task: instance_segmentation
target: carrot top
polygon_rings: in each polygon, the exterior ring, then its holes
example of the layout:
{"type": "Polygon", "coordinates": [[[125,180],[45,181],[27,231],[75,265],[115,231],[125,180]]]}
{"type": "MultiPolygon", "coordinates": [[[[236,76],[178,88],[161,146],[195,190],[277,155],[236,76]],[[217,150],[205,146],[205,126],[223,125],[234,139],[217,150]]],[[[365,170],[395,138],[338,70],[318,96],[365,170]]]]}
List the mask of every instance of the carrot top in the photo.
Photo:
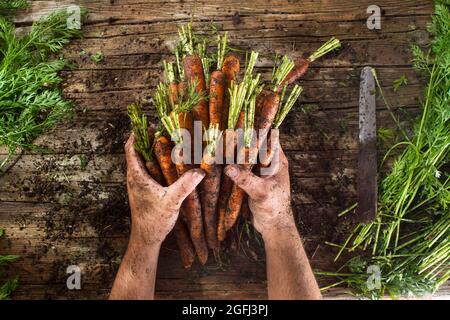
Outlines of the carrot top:
{"type": "Polygon", "coordinates": [[[281,124],[296,102],[303,90],[301,86],[295,85],[292,90],[285,102],[284,99],[287,86],[284,86],[281,97],[280,98],[280,105],[277,111],[274,122],[274,128],[279,128],[281,124]]]}
{"type": "Polygon", "coordinates": [[[192,30],[192,23],[189,23],[185,26],[183,25],[178,28],[179,40],[177,44],[177,51],[183,56],[187,54],[190,55],[194,54],[194,52],[196,44],[192,30]]]}
{"type": "Polygon", "coordinates": [[[208,85],[210,80],[210,75],[211,57],[208,56],[207,53],[206,39],[204,39],[204,40],[198,43],[197,46],[197,53],[199,56],[201,60],[204,76],[206,85],[208,85]]]}
{"type": "Polygon", "coordinates": [[[129,117],[131,121],[132,129],[135,137],[135,141],[134,147],[137,152],[143,157],[146,162],[152,160],[153,157],[152,152],[152,147],[148,134],[148,126],[147,117],[143,113],[140,107],[136,104],[132,104],[127,107],[129,117]]]}
{"type": "Polygon", "coordinates": [[[261,92],[263,87],[260,83],[260,74],[257,74],[254,78],[252,73],[258,57],[258,52],[252,51],[249,58],[244,76],[243,81],[237,85],[234,81],[232,81],[229,89],[230,97],[230,101],[228,123],[228,129],[234,129],[236,125],[239,115],[243,107],[246,109],[251,102],[253,98],[261,92]]]}
{"type": "Polygon", "coordinates": [[[157,110],[159,118],[161,119],[172,111],[183,112],[187,112],[191,110],[203,98],[204,94],[201,92],[196,92],[196,82],[194,81],[188,85],[186,92],[177,92],[177,103],[174,104],[173,101],[168,100],[171,98],[167,95],[167,84],[160,82],[152,98],[153,103],[157,110]]]}
{"type": "Polygon", "coordinates": [[[228,129],[234,129],[236,125],[239,115],[244,104],[248,88],[248,86],[244,81],[237,85],[235,81],[232,81],[229,89],[230,97],[230,101],[228,121],[228,129]]]}
{"type": "Polygon", "coordinates": [[[244,143],[246,147],[250,147],[252,142],[254,129],[255,112],[256,106],[256,95],[253,95],[250,100],[248,104],[247,105],[246,103],[244,117],[245,115],[244,128],[244,143]]]}
{"type": "Polygon", "coordinates": [[[286,56],[283,56],[281,63],[278,67],[274,67],[272,74],[272,79],[271,83],[272,89],[273,91],[277,91],[278,88],[283,81],[292,69],[294,68],[295,64],[293,61],[286,56]]]}
{"type": "Polygon", "coordinates": [[[341,47],[341,45],[339,39],[333,37],[324,44],[308,58],[308,62],[312,62],[332,51],[341,47]]]}
{"type": "Polygon", "coordinates": [[[228,34],[226,31],[223,36],[218,35],[217,40],[217,70],[221,70],[222,68],[223,63],[224,59],[227,49],[227,42],[228,34]]]}
{"type": "Polygon", "coordinates": [[[217,144],[220,140],[222,136],[222,131],[219,130],[219,124],[214,125],[210,124],[209,129],[205,131],[205,136],[207,144],[206,148],[206,152],[211,156],[215,156],[217,148],[217,144]]]}
{"type": "Polygon", "coordinates": [[[179,120],[178,113],[174,111],[170,114],[172,116],[166,115],[161,119],[161,121],[164,127],[171,137],[174,142],[180,145],[183,141],[182,136],[180,133],[180,125],[179,120]]]}
{"type": "Polygon", "coordinates": [[[159,119],[160,118],[161,119],[170,112],[171,108],[169,103],[169,99],[167,95],[167,86],[164,82],[160,82],[157,86],[156,90],[152,97],[152,101],[157,111],[159,119]]]}
{"type": "Polygon", "coordinates": [[[175,81],[175,74],[173,66],[173,62],[168,62],[164,60],[163,62],[164,74],[167,85],[168,84],[175,81]]]}

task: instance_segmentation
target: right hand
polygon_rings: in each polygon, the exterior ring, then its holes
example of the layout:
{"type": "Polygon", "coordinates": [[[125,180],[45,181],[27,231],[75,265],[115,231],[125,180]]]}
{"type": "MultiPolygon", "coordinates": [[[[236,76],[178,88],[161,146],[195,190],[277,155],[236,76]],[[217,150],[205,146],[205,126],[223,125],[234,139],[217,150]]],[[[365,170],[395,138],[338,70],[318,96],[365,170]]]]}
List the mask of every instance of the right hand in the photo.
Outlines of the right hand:
{"type": "Polygon", "coordinates": [[[266,238],[281,232],[287,228],[295,227],[291,206],[291,198],[288,161],[280,146],[272,161],[272,167],[276,168],[272,174],[261,177],[256,176],[251,172],[243,170],[237,165],[228,165],[225,169],[225,173],[242,189],[249,195],[249,206],[253,216],[253,223],[256,230],[262,234],[263,238],[266,238]]]}

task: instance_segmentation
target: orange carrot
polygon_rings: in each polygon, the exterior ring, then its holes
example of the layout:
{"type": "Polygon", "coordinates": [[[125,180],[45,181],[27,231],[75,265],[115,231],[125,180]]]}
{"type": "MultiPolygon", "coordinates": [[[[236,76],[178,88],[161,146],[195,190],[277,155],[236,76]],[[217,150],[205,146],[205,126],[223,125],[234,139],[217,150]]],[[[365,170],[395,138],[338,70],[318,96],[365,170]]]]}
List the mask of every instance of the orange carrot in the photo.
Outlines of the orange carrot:
{"type": "Polygon", "coordinates": [[[306,59],[301,58],[295,61],[295,65],[294,67],[288,74],[278,87],[278,92],[282,92],[281,91],[285,85],[288,85],[294,82],[299,78],[305,74],[309,67],[310,61],[306,59]]]}
{"type": "MultiPolygon", "coordinates": [[[[184,201],[182,205],[183,213],[184,218],[189,230],[199,261],[203,264],[205,264],[208,257],[208,251],[203,224],[201,202],[197,190],[194,190],[184,201]]],[[[185,113],[178,113],[172,112],[171,116],[163,119],[163,123],[166,125],[170,122],[174,125],[173,128],[180,127],[188,130],[192,129],[191,124],[192,123],[189,112],[185,113]],[[178,121],[173,121],[174,116],[178,118],[178,121]]],[[[178,162],[175,166],[179,177],[189,170],[193,169],[195,165],[182,162],[178,162]]],[[[166,129],[172,134],[169,130],[170,126],[166,126],[166,129]]]]}
{"type": "MultiPolygon", "coordinates": [[[[230,198],[236,186],[233,182],[228,176],[224,174],[222,178],[222,185],[220,191],[220,196],[218,206],[218,213],[219,217],[218,228],[218,237],[220,241],[223,241],[229,228],[227,228],[227,215],[228,207],[230,202],[230,198]]],[[[232,141],[230,148],[225,150],[226,156],[230,158],[236,147],[237,141],[237,136],[235,132],[226,131],[225,134],[233,134],[232,141]]],[[[236,125],[236,129],[244,129],[245,115],[244,111],[241,111],[238,119],[236,125]]],[[[227,146],[224,142],[224,148],[227,146]]]]}
{"type": "Polygon", "coordinates": [[[216,70],[211,75],[210,85],[209,104],[209,112],[210,124],[214,126],[214,125],[218,124],[221,131],[225,129],[223,121],[222,122],[224,109],[226,109],[224,103],[224,98],[226,91],[226,80],[225,75],[222,71],[216,70]]]}
{"type": "MultiPolygon", "coordinates": [[[[149,157],[145,163],[146,169],[147,167],[148,172],[153,179],[161,185],[165,185],[164,177],[158,163],[156,158],[152,156],[153,157],[149,157]]],[[[152,128],[148,128],[149,146],[153,145],[153,139],[155,132],[156,131],[152,128]]],[[[152,153],[152,150],[150,150],[150,153],[152,153]]]]}
{"type": "MultiPolygon", "coordinates": [[[[223,241],[226,235],[225,218],[229,196],[231,194],[234,182],[224,173],[222,177],[222,182],[220,188],[220,193],[218,203],[218,221],[217,226],[218,240],[223,241]]],[[[235,131],[224,131],[224,141],[225,157],[230,158],[232,153],[234,153],[235,137],[235,131]],[[226,147],[227,144],[226,141],[231,139],[232,143],[228,143],[232,146],[229,148],[226,147]]]]}
{"type": "Polygon", "coordinates": [[[239,59],[236,55],[232,54],[228,54],[224,59],[222,67],[222,71],[225,75],[228,83],[228,87],[230,85],[231,81],[236,80],[236,77],[240,69],[240,61],[239,59]]]}
{"type": "Polygon", "coordinates": [[[178,85],[174,80],[172,83],[171,81],[167,88],[167,92],[169,99],[169,101],[173,109],[174,105],[178,103],[178,85]]]}
{"type": "MultiPolygon", "coordinates": [[[[198,256],[199,260],[202,264],[206,263],[208,256],[208,250],[205,238],[205,234],[203,224],[202,215],[202,211],[200,199],[196,190],[194,190],[184,201],[182,205],[183,209],[183,213],[191,236],[191,239],[193,243],[198,256]]],[[[183,164],[185,163],[176,164],[176,168],[179,176],[180,176],[189,170],[193,169],[193,165],[183,164]]]]}
{"type": "MultiPolygon", "coordinates": [[[[165,136],[159,136],[156,140],[154,147],[155,155],[158,161],[163,175],[167,185],[173,184],[178,178],[176,168],[171,158],[171,143],[165,136]]],[[[192,266],[195,256],[194,248],[189,237],[189,235],[182,221],[180,215],[175,225],[174,232],[181,256],[183,265],[186,269],[192,266]]]]}
{"type": "Polygon", "coordinates": [[[160,168],[157,162],[153,157],[152,160],[148,161],[146,161],[145,165],[151,177],[156,181],[162,185],[163,185],[164,179],[160,168]]]}
{"type": "Polygon", "coordinates": [[[179,248],[183,266],[186,269],[191,267],[195,257],[195,253],[193,245],[189,236],[189,233],[180,216],[176,222],[174,228],[174,233],[178,248],[179,248]]]}
{"type": "MultiPolygon", "coordinates": [[[[238,184],[233,184],[232,189],[230,195],[228,199],[226,211],[225,216],[225,230],[228,231],[234,224],[237,220],[241,211],[241,207],[245,196],[245,192],[241,188],[236,185],[238,184]]],[[[249,162],[240,166],[247,171],[252,171],[253,165],[249,159],[250,153],[250,148],[246,147],[240,149],[240,152],[244,154],[246,161],[248,158],[249,162]]]]}
{"type": "Polygon", "coordinates": [[[276,115],[280,101],[280,97],[278,93],[272,91],[268,91],[263,94],[263,99],[261,102],[261,108],[260,112],[255,113],[255,127],[263,133],[263,138],[267,134],[271,127],[276,115]]]}
{"type": "Polygon", "coordinates": [[[178,83],[178,95],[180,96],[184,96],[186,93],[187,87],[187,83],[184,81],[182,81],[178,83]]]}
{"type": "Polygon", "coordinates": [[[205,223],[206,237],[209,248],[216,249],[218,245],[217,228],[217,208],[219,196],[222,170],[221,166],[210,162],[213,160],[210,154],[206,153],[202,160],[200,168],[204,170],[206,174],[205,177],[201,183],[201,195],[203,214],[204,221],[205,223]]]}
{"type": "Polygon", "coordinates": [[[295,61],[294,67],[281,82],[277,88],[277,92],[281,92],[284,86],[292,83],[305,74],[308,69],[310,64],[319,58],[340,47],[341,45],[339,40],[333,37],[325,43],[317,50],[308,57],[307,59],[301,58],[295,61]]]}
{"type": "MultiPolygon", "coordinates": [[[[278,93],[271,91],[263,91],[261,100],[259,102],[259,112],[255,114],[255,126],[261,135],[259,137],[258,145],[267,138],[266,136],[270,129],[277,113],[280,100],[278,93]]],[[[225,215],[225,231],[228,231],[236,222],[240,212],[243,199],[246,193],[234,183],[227,203],[225,215]]],[[[246,158],[242,158],[250,161],[242,165],[243,170],[252,171],[254,161],[251,161],[250,156],[256,156],[256,150],[251,150],[247,146],[238,150],[246,158]]]]}
{"type": "MultiPolygon", "coordinates": [[[[183,61],[184,69],[184,73],[186,78],[188,82],[196,84],[196,93],[200,92],[205,93],[206,87],[203,69],[201,58],[196,54],[194,54],[185,56],[183,61]]],[[[193,107],[193,116],[195,121],[201,121],[203,126],[207,127],[209,123],[209,119],[208,102],[203,97],[198,104],[193,107]]]]}

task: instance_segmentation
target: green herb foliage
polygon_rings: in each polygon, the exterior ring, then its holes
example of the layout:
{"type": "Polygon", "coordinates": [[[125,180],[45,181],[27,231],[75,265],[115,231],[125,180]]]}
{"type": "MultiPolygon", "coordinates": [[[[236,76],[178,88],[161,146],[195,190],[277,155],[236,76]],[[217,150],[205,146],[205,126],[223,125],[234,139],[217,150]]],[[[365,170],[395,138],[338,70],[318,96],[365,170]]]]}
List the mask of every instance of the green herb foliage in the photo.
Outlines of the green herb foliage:
{"type": "Polygon", "coordinates": [[[403,75],[398,79],[397,79],[393,82],[393,86],[394,92],[397,92],[401,86],[409,84],[407,78],[403,75]]]}
{"type": "Polygon", "coordinates": [[[70,102],[64,100],[58,86],[62,80],[57,73],[68,65],[63,57],[55,57],[55,55],[70,39],[81,35],[79,30],[67,28],[68,12],[56,12],[34,23],[29,33],[22,36],[17,36],[15,26],[4,16],[0,14],[0,146],[7,146],[9,156],[0,163],[0,171],[19,148],[36,148],[31,143],[37,136],[60,120],[70,115],[72,108],[70,102]]]}
{"type": "MultiPolygon", "coordinates": [[[[0,286],[0,300],[4,300],[9,298],[10,294],[15,290],[18,284],[18,280],[15,278],[16,279],[11,279],[7,281],[7,282],[0,286]]],[[[17,260],[19,257],[15,255],[0,255],[0,268],[4,266],[17,260]]],[[[0,228],[0,238],[2,238],[4,234],[4,230],[0,228]]],[[[1,268],[0,270],[0,277],[1,275],[1,268]]]]}
{"type": "Polygon", "coordinates": [[[2,0],[0,3],[0,11],[6,11],[20,9],[26,8],[28,5],[27,0],[2,0]]]}
{"type": "Polygon", "coordinates": [[[96,54],[91,55],[90,59],[94,62],[97,63],[99,63],[103,61],[104,59],[104,54],[101,52],[99,51],[95,53],[96,54]]]}
{"type": "Polygon", "coordinates": [[[347,262],[338,272],[320,274],[337,277],[341,280],[333,285],[346,284],[357,294],[375,298],[388,294],[393,297],[401,295],[419,295],[436,291],[450,276],[450,176],[448,172],[450,137],[450,7],[448,2],[436,1],[435,12],[429,30],[434,37],[429,52],[424,52],[417,46],[413,46],[414,68],[428,77],[428,84],[425,90],[422,113],[415,124],[412,135],[406,136],[389,150],[384,159],[387,159],[393,150],[401,151],[387,175],[381,179],[379,186],[379,208],[377,217],[374,222],[367,224],[359,224],[340,248],[339,256],[343,251],[355,251],[361,253],[347,262]],[[370,264],[378,266],[381,272],[380,287],[370,290],[367,285],[367,268],[370,264]]]}

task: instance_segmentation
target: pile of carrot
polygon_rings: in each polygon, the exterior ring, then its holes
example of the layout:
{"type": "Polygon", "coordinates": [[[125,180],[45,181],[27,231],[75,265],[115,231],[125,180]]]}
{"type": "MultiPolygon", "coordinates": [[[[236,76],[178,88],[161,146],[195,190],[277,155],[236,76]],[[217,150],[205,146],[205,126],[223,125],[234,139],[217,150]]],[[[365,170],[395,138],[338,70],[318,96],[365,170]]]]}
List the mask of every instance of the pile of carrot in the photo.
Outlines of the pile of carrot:
{"type": "MultiPolygon", "coordinates": [[[[205,264],[208,258],[209,249],[218,250],[227,233],[236,223],[244,206],[245,193],[223,173],[223,167],[228,163],[235,163],[239,158],[243,170],[252,171],[255,167],[259,148],[270,139],[270,129],[279,127],[300,96],[302,89],[298,84],[290,86],[306,72],[312,62],[340,46],[339,40],[331,38],[307,59],[292,60],[285,56],[274,67],[270,83],[263,83],[260,74],[255,74],[254,69],[260,55],[253,51],[246,55],[245,69],[240,76],[241,60],[227,44],[227,33],[212,40],[193,34],[191,24],[179,28],[179,40],[174,51],[175,57],[173,62],[164,62],[164,78],[158,85],[152,97],[160,121],[155,130],[148,128],[147,119],[138,105],[130,105],[128,109],[136,141],[135,148],[141,155],[151,176],[162,185],[172,185],[184,172],[199,166],[206,174],[204,180],[183,202],[179,218],[174,229],[174,233],[181,255],[183,266],[188,269],[197,257],[201,264],[205,264]],[[189,138],[194,146],[194,121],[201,121],[203,140],[201,161],[195,162],[193,149],[189,152],[178,147],[189,138]],[[188,132],[190,136],[183,135],[183,131],[188,132]],[[237,135],[239,129],[244,135],[237,135]]],[[[265,159],[259,161],[259,166],[269,166],[273,155],[269,150],[265,159]]]]}

